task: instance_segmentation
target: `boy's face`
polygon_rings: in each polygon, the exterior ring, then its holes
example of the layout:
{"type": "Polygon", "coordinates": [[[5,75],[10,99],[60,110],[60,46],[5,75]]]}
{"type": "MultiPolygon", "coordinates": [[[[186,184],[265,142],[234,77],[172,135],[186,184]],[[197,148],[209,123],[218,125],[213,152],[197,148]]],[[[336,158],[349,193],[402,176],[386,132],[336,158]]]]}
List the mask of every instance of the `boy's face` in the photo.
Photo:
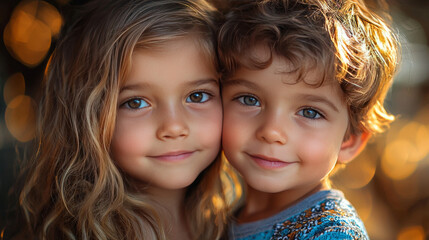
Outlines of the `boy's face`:
{"type": "Polygon", "coordinates": [[[316,68],[307,73],[303,80],[296,83],[297,74],[287,73],[290,68],[289,62],[274,55],[272,65],[263,70],[252,70],[241,68],[230,78],[226,80],[223,89],[224,118],[223,133],[223,147],[226,156],[231,163],[243,176],[251,188],[264,192],[275,193],[294,189],[311,190],[320,185],[322,181],[333,168],[336,163],[348,125],[348,113],[346,105],[341,96],[341,91],[338,83],[334,81],[327,81],[320,87],[311,86],[306,83],[319,83],[322,74],[316,68]]]}
{"type": "Polygon", "coordinates": [[[147,50],[137,51],[133,54],[131,72],[119,94],[117,120],[111,147],[113,157],[120,168],[138,182],[160,189],[180,189],[189,186],[197,177],[216,157],[220,148],[222,120],[222,108],[217,74],[212,63],[208,61],[192,37],[173,41],[160,50],[147,50]]]}

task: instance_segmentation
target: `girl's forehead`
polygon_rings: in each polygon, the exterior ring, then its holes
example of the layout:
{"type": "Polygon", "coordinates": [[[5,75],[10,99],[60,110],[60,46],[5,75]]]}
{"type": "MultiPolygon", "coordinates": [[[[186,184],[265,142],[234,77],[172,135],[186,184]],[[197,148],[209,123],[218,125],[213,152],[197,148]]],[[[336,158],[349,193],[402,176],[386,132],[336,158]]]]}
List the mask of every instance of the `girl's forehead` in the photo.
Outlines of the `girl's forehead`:
{"type": "MultiPolygon", "coordinates": [[[[204,63],[211,68],[214,72],[218,73],[215,50],[212,42],[202,35],[194,33],[190,33],[182,36],[173,36],[170,38],[165,38],[159,41],[148,41],[142,40],[138,42],[131,53],[131,55],[123,65],[125,69],[125,77],[122,81],[122,85],[132,71],[132,67],[135,62],[136,56],[143,54],[146,55],[151,54],[158,55],[166,53],[166,54],[170,54],[174,51],[174,55],[181,55],[180,50],[184,49],[183,43],[186,43],[187,47],[190,47],[194,49],[198,52],[199,56],[204,63]]],[[[169,66],[165,66],[166,70],[170,67],[169,66]]]]}
{"type": "Polygon", "coordinates": [[[172,41],[161,48],[147,49],[140,49],[133,52],[128,73],[124,80],[123,84],[126,85],[133,84],[134,81],[152,81],[164,79],[169,81],[181,79],[191,80],[195,78],[215,78],[217,81],[217,73],[213,61],[208,59],[197,43],[191,38],[181,38],[176,41],[172,41]]]}

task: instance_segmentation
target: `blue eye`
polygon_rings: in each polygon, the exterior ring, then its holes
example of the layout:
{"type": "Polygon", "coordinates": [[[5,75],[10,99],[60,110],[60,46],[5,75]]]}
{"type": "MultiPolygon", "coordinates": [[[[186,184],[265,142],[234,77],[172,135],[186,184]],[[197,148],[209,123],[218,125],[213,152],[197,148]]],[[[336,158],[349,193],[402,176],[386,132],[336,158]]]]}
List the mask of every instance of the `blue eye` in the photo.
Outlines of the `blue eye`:
{"type": "Polygon", "coordinates": [[[249,106],[260,106],[260,103],[258,99],[257,98],[250,95],[245,95],[247,96],[242,96],[237,98],[237,99],[241,104],[249,106]]]}
{"type": "Polygon", "coordinates": [[[135,99],[131,99],[124,103],[123,106],[130,109],[140,109],[145,108],[150,106],[148,102],[140,98],[133,98],[135,99]]]}
{"type": "Polygon", "coordinates": [[[186,102],[191,103],[203,103],[209,100],[211,96],[210,94],[203,92],[195,92],[193,93],[192,93],[186,98],[186,102]]]}
{"type": "Polygon", "coordinates": [[[310,108],[304,108],[298,112],[298,114],[306,118],[313,119],[319,119],[323,117],[324,116],[317,111],[317,110],[310,108]]]}

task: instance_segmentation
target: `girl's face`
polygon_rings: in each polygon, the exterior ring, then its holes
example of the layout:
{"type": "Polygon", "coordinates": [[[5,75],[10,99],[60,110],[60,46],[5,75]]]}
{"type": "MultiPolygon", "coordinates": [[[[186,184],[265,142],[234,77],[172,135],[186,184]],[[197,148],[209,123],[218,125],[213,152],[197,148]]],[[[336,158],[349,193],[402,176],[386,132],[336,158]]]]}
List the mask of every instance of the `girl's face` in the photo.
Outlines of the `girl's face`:
{"type": "Polygon", "coordinates": [[[197,177],[216,157],[219,151],[220,145],[222,121],[222,108],[217,75],[213,65],[203,53],[193,38],[184,38],[172,41],[160,50],[138,50],[134,52],[131,73],[119,93],[117,121],[111,147],[113,157],[120,168],[129,175],[139,182],[163,189],[180,189],[189,186],[197,177]]]}

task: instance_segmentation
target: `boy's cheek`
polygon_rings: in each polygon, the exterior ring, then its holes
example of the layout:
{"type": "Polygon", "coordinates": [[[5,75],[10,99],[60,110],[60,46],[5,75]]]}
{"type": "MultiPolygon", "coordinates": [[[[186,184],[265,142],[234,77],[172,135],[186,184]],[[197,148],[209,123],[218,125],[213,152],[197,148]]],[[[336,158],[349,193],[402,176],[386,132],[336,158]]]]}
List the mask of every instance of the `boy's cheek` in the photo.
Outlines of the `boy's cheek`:
{"type": "Polygon", "coordinates": [[[223,147],[225,151],[234,152],[240,151],[246,147],[246,145],[253,141],[256,136],[255,131],[257,126],[257,122],[255,120],[251,115],[255,113],[251,112],[245,112],[240,109],[235,108],[233,104],[225,107],[224,112],[222,139],[223,147]]]}
{"type": "Polygon", "coordinates": [[[331,139],[312,137],[314,138],[308,138],[305,140],[299,142],[303,143],[298,145],[299,149],[297,153],[301,159],[305,159],[315,164],[319,162],[336,161],[337,155],[338,157],[339,148],[333,139],[331,139]]]}
{"type": "Polygon", "coordinates": [[[234,126],[229,124],[226,122],[224,122],[224,124],[222,134],[222,141],[226,147],[231,146],[229,145],[234,145],[239,141],[240,137],[240,129],[235,127],[234,126]]]}
{"type": "Polygon", "coordinates": [[[225,116],[223,124],[222,139],[223,147],[226,152],[230,152],[235,151],[239,148],[240,148],[242,142],[245,137],[245,132],[243,132],[243,126],[246,124],[240,121],[239,121],[231,116],[225,116]]]}
{"type": "Polygon", "coordinates": [[[236,161],[238,161],[239,157],[242,147],[241,141],[235,137],[234,133],[228,132],[230,133],[226,133],[226,131],[223,132],[222,141],[222,148],[226,157],[231,164],[236,167],[236,161]]]}

